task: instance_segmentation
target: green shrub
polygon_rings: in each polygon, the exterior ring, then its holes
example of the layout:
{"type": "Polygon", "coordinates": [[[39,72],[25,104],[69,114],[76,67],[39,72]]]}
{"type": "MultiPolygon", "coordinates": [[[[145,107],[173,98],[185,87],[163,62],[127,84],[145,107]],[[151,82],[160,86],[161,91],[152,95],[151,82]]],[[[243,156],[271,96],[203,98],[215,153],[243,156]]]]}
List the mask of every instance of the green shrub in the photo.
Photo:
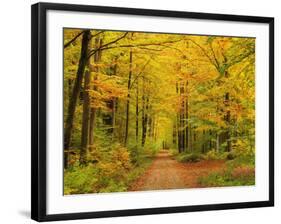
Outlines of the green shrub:
{"type": "Polygon", "coordinates": [[[226,159],[229,160],[234,160],[237,156],[236,157],[235,153],[230,152],[226,154],[226,159]]]}
{"type": "Polygon", "coordinates": [[[143,174],[152,160],[151,152],[147,157],[143,149],[137,150],[131,149],[130,151],[126,148],[119,144],[113,144],[109,147],[101,149],[97,146],[91,146],[87,158],[88,162],[85,166],[80,166],[78,161],[64,171],[64,194],[80,194],[87,193],[110,192],[119,192],[126,191],[129,185],[141,175],[143,174]],[[134,158],[135,164],[133,161],[134,158]]]}
{"type": "Polygon", "coordinates": [[[109,183],[111,180],[120,181],[125,177],[131,168],[132,166],[130,159],[130,155],[127,149],[119,144],[114,144],[116,145],[113,145],[107,159],[99,162],[97,165],[98,173],[97,173],[99,181],[101,184],[100,188],[101,187],[105,187],[110,184],[109,183]]]}
{"type": "Polygon", "coordinates": [[[207,153],[203,155],[203,158],[206,160],[231,160],[235,158],[236,157],[235,154],[234,154],[230,152],[218,152],[213,149],[207,152],[207,153]]]}
{"type": "Polygon", "coordinates": [[[131,161],[134,166],[138,166],[141,165],[142,160],[146,157],[146,153],[144,151],[143,147],[140,145],[131,145],[129,149],[130,153],[130,157],[131,161]]]}
{"type": "Polygon", "coordinates": [[[126,177],[132,167],[130,156],[130,154],[126,148],[118,144],[114,144],[109,147],[111,148],[104,149],[103,153],[98,154],[95,152],[102,151],[92,146],[88,155],[88,164],[84,166],[79,166],[78,162],[74,164],[71,168],[67,169],[64,174],[64,194],[73,194],[88,193],[101,192],[122,191],[125,189],[123,184],[121,184],[126,177]]]}
{"type": "Polygon", "coordinates": [[[179,154],[178,150],[173,148],[174,149],[169,149],[169,154],[173,157],[177,156],[179,154]]]}
{"type": "Polygon", "coordinates": [[[144,147],[140,144],[136,144],[135,142],[129,142],[128,145],[128,150],[130,153],[130,158],[133,165],[137,166],[141,165],[141,162],[146,158],[153,158],[158,153],[159,149],[159,144],[151,141],[152,140],[147,139],[144,147]]]}
{"type": "Polygon", "coordinates": [[[144,147],[143,146],[143,151],[146,157],[153,157],[151,158],[155,157],[155,156],[158,152],[161,147],[160,143],[157,143],[156,141],[156,143],[148,139],[147,140],[144,147]]]}
{"type": "Polygon", "coordinates": [[[96,169],[91,165],[90,165],[82,167],[78,166],[73,166],[72,169],[68,170],[64,172],[64,194],[72,194],[89,193],[93,192],[96,184],[98,183],[97,174],[97,169],[96,169]]]}
{"type": "Polygon", "coordinates": [[[207,160],[216,160],[220,159],[220,154],[218,153],[214,150],[211,150],[209,151],[204,155],[203,156],[204,159],[207,160]]]}
{"type": "Polygon", "coordinates": [[[177,157],[177,160],[180,162],[198,162],[203,159],[201,155],[196,153],[181,153],[183,154],[179,154],[177,157]]]}
{"type": "Polygon", "coordinates": [[[248,166],[255,167],[255,156],[253,155],[239,155],[241,156],[236,156],[234,159],[230,160],[227,162],[228,166],[232,167],[233,168],[246,165],[248,166]]]}
{"type": "Polygon", "coordinates": [[[110,179],[107,185],[108,186],[104,188],[99,191],[101,193],[116,192],[122,192],[127,190],[126,186],[125,186],[124,182],[118,182],[111,179],[111,181],[110,179]]]}

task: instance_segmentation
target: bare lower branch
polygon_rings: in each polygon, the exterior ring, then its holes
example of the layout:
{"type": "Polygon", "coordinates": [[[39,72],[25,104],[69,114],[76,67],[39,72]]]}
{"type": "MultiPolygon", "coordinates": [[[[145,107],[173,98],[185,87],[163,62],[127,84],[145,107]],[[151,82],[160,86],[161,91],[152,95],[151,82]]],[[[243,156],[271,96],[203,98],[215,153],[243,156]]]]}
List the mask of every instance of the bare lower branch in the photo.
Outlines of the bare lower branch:
{"type": "Polygon", "coordinates": [[[85,30],[84,30],[78,34],[68,42],[65,44],[64,45],[64,49],[71,45],[75,40],[85,32],[85,30]]]}

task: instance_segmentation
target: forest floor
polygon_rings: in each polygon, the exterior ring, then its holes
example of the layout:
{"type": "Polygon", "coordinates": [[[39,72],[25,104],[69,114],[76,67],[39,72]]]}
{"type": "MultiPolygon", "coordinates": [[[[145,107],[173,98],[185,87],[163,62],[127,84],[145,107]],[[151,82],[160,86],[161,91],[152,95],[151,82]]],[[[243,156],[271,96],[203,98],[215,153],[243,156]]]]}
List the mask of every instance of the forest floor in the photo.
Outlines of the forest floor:
{"type": "Polygon", "coordinates": [[[190,162],[186,163],[181,163],[176,160],[170,155],[168,151],[163,150],[158,153],[156,157],[150,166],[144,174],[140,177],[130,186],[129,191],[159,190],[162,189],[175,189],[192,188],[205,187],[198,184],[198,178],[206,176],[212,172],[218,172],[223,171],[226,167],[225,162],[221,160],[211,161],[204,160],[199,162],[194,163],[190,162]]]}

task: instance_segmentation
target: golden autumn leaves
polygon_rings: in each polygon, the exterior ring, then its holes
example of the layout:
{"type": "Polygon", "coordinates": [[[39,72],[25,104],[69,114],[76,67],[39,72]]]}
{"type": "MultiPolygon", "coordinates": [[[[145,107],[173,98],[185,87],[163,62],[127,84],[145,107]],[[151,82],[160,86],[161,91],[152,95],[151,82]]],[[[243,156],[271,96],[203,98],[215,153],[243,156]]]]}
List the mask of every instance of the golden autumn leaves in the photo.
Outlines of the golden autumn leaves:
{"type": "MultiPolygon", "coordinates": [[[[72,126],[71,135],[71,140],[66,151],[70,148],[77,154],[81,153],[81,139],[83,139],[83,155],[88,153],[93,148],[103,155],[101,160],[106,160],[106,153],[110,153],[109,145],[119,144],[123,155],[132,155],[146,147],[146,152],[154,148],[159,150],[164,140],[166,146],[177,150],[181,153],[187,153],[196,152],[204,154],[212,150],[219,152],[230,151],[235,147],[235,142],[242,140],[244,146],[254,148],[255,96],[255,42],[254,38],[152,33],[93,30],[65,29],[64,34],[64,68],[64,113],[65,129],[72,126]],[[78,91],[71,126],[67,125],[70,105],[77,80],[77,72],[80,68],[82,41],[85,32],[90,32],[90,38],[87,47],[88,51],[82,79],[78,91]],[[90,77],[89,84],[85,82],[85,73],[90,77]],[[89,102],[85,102],[85,95],[89,102]],[[81,133],[88,133],[86,137],[81,133]],[[88,114],[85,119],[85,110],[88,114]]],[[[135,161],[140,158],[129,158],[125,162],[135,161]]],[[[91,160],[83,159],[86,164],[91,160]]]]}

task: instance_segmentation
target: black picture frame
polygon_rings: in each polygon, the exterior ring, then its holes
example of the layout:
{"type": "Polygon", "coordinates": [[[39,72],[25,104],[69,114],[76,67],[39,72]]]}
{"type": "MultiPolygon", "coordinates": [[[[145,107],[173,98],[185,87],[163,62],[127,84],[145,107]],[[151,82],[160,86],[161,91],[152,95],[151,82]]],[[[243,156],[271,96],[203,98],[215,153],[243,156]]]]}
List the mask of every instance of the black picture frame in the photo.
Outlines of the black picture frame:
{"type": "Polygon", "coordinates": [[[82,5],[45,3],[32,4],[32,17],[31,21],[32,29],[32,47],[31,51],[32,67],[32,93],[32,111],[31,117],[32,123],[32,154],[31,158],[32,162],[31,171],[32,176],[31,189],[31,218],[37,221],[71,220],[78,219],[122,216],[124,216],[171,213],[216,210],[246,208],[263,207],[274,206],[274,18],[268,17],[262,17],[201,13],[177,11],[169,11],[145,9],[109,7],[82,5]],[[46,101],[46,41],[47,36],[46,25],[46,12],[49,10],[57,10],[81,12],[93,12],[132,15],[155,16],[211,20],[222,21],[249,22],[269,24],[269,134],[269,200],[265,201],[261,201],[237,203],[213,204],[203,205],[187,206],[167,207],[106,211],[78,213],[60,214],[47,215],[46,210],[46,152],[46,130],[47,126],[46,101]]]}

